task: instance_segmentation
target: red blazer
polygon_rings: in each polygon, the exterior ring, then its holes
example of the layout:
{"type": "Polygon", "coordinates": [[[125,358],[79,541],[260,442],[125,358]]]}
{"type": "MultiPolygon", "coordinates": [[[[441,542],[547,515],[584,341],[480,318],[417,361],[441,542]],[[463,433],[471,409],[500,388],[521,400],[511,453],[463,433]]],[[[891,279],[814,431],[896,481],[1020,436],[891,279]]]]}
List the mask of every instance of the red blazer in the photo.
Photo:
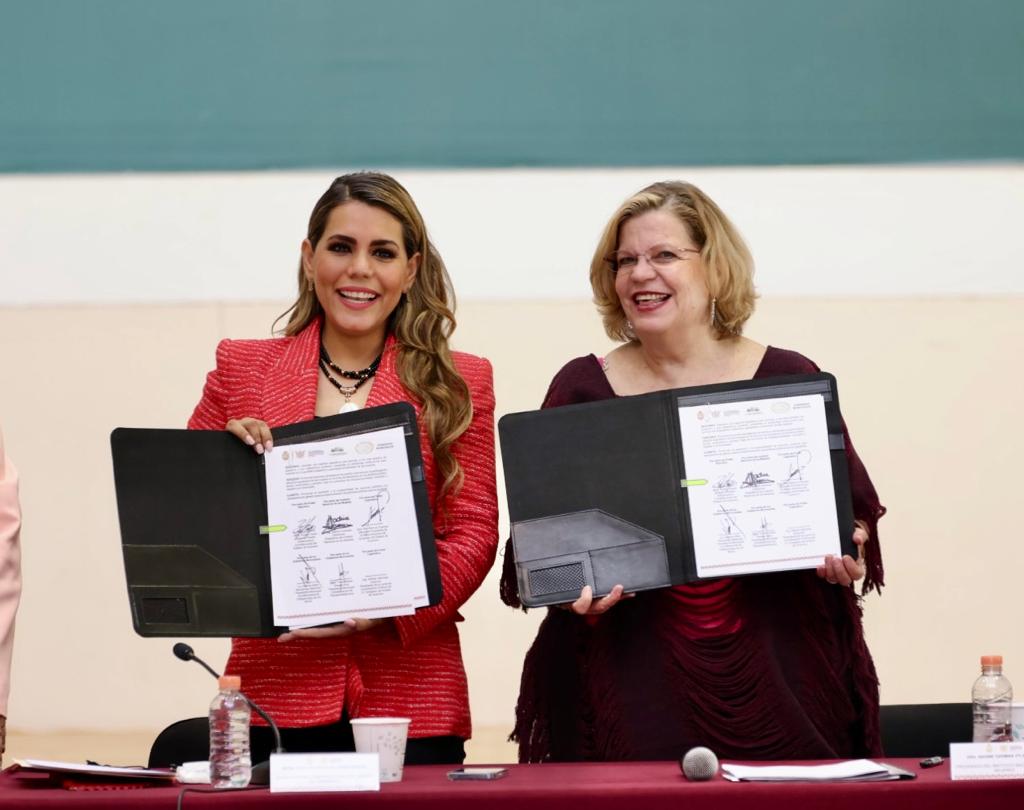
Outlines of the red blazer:
{"type": "MultiPolygon", "coordinates": [[[[244,691],[283,727],[301,727],[338,722],[344,708],[350,717],[381,716],[410,717],[410,737],[454,735],[469,739],[471,731],[467,686],[456,625],[462,618],[457,611],[481,583],[494,561],[497,541],[492,368],[486,359],[454,352],[455,364],[469,387],[473,408],[472,423],[453,448],[464,473],[464,485],[442,515],[435,505],[439,480],[419,404],[402,386],[395,368],[400,346],[389,338],[366,405],[370,407],[402,400],[414,404],[419,419],[423,457],[443,587],[443,602],[346,638],[279,642],[275,639],[234,639],[226,671],[241,676],[244,691]]],[[[189,421],[189,428],[221,430],[230,418],[256,417],[273,427],[314,418],[321,323],[315,322],[296,336],[262,340],[222,341],[217,348],[217,367],[208,375],[202,398],[189,421]]]]}

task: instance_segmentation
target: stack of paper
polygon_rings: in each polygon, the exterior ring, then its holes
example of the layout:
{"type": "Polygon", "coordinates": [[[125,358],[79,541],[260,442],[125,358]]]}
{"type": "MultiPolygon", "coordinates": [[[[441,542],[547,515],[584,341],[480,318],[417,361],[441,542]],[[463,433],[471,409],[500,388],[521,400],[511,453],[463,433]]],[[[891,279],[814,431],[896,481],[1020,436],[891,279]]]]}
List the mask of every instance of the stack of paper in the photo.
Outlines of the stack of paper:
{"type": "Polygon", "coordinates": [[[757,781],[762,782],[785,781],[839,782],[862,781],[880,781],[915,778],[915,774],[888,764],[865,759],[807,766],[791,766],[785,765],[757,766],[722,763],[723,776],[729,781],[757,781]]]}
{"type": "Polygon", "coordinates": [[[17,767],[25,770],[40,771],[77,776],[134,779],[174,780],[176,770],[167,768],[124,767],[30,759],[15,759],[14,763],[17,767]]]}

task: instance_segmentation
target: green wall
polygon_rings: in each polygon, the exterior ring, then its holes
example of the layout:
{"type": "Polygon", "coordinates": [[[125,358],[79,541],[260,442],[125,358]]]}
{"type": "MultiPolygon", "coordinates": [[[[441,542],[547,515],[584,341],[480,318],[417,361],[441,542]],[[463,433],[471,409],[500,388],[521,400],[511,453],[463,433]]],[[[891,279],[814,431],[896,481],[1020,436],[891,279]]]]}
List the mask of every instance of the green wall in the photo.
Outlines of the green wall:
{"type": "Polygon", "coordinates": [[[1024,158],[1024,2],[1020,0],[554,0],[430,0],[336,0],[185,0],[158,3],[145,0],[0,0],[0,172],[16,172],[432,166],[452,167],[854,163],[1024,158]]]}

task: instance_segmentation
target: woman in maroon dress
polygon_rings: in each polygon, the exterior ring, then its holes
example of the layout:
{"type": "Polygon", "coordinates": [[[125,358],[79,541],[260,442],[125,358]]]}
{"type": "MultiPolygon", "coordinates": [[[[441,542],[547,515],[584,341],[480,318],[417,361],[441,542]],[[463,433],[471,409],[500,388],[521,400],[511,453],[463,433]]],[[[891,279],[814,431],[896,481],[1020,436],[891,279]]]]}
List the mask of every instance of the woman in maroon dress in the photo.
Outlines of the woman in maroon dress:
{"type": "MultiPolygon", "coordinates": [[[[846,443],[856,527],[852,529],[859,556],[827,557],[817,569],[712,580],[626,596],[620,587],[598,600],[585,588],[576,602],[549,611],[525,660],[513,738],[519,742],[521,761],[676,759],[692,746],[705,745],[724,757],[747,759],[797,759],[879,755],[878,678],[863,636],[857,580],[865,593],[884,584],[876,523],[885,511],[847,435],[846,443]]],[[[656,183],[628,199],[609,221],[591,264],[591,285],[608,335],[623,343],[602,359],[591,355],[570,361],[552,380],[543,408],[691,386],[818,371],[816,364],[796,352],[761,345],[740,334],[755,305],[751,256],[738,232],[714,202],[693,185],[680,182],[656,183]]],[[[510,544],[501,583],[504,602],[519,607],[510,544]]]]}

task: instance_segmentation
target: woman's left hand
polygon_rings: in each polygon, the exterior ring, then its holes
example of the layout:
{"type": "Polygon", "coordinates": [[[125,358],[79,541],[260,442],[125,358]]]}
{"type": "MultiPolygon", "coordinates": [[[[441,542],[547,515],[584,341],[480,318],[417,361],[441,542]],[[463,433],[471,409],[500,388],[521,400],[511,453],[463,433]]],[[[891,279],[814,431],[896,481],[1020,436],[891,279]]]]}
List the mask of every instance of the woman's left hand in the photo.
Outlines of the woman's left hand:
{"type": "Polygon", "coordinates": [[[297,639],[314,639],[344,637],[368,630],[381,624],[387,620],[383,619],[372,619],[354,618],[339,623],[325,626],[292,630],[282,634],[278,638],[278,642],[287,642],[297,639]]]}
{"type": "Polygon", "coordinates": [[[833,555],[827,555],[823,564],[817,567],[817,575],[830,583],[846,587],[863,578],[866,572],[866,566],[864,558],[864,544],[870,539],[865,527],[859,522],[853,533],[853,541],[858,549],[858,555],[856,561],[850,555],[845,555],[840,558],[833,555]]]}

